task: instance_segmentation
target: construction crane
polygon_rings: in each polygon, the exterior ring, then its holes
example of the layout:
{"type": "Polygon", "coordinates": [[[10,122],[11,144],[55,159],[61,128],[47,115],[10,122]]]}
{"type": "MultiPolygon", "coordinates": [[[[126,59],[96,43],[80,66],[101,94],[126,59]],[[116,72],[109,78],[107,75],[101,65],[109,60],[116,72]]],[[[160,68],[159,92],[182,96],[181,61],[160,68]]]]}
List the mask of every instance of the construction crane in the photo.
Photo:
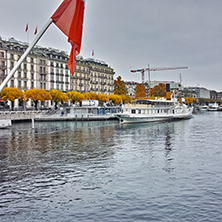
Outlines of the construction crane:
{"type": "Polygon", "coordinates": [[[148,64],[148,68],[139,69],[135,70],[131,70],[132,73],[139,72],[141,72],[142,76],[142,83],[144,83],[144,75],[145,71],[148,71],[149,85],[150,88],[150,71],[160,71],[169,70],[182,69],[186,69],[189,67],[170,67],[154,68],[150,68],[148,64]]]}

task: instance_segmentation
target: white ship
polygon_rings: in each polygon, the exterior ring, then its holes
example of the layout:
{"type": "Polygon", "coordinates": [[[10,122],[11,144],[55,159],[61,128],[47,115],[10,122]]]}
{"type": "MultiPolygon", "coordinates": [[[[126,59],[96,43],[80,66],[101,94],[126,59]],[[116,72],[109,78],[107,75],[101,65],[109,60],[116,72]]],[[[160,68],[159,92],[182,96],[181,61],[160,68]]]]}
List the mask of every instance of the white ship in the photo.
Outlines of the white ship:
{"type": "Polygon", "coordinates": [[[186,105],[182,103],[179,103],[176,98],[169,100],[164,99],[154,100],[144,99],[136,100],[131,104],[126,104],[122,106],[122,113],[116,115],[116,116],[119,120],[121,124],[134,123],[139,123],[154,122],[165,121],[178,120],[190,118],[192,117],[193,108],[186,105]]]}

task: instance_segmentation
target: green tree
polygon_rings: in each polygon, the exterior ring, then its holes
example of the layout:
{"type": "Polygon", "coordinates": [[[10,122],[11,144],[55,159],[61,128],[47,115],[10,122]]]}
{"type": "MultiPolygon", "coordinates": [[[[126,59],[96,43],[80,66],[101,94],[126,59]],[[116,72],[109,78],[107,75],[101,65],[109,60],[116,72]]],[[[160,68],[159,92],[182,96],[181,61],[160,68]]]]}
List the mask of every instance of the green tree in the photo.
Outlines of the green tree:
{"type": "Polygon", "coordinates": [[[10,87],[5,87],[0,94],[0,97],[6,102],[11,101],[11,109],[14,110],[14,102],[17,98],[18,99],[21,101],[25,100],[24,99],[24,95],[23,91],[20,90],[16,88],[10,87]]]}
{"type": "Polygon", "coordinates": [[[127,92],[126,87],[124,82],[121,78],[121,76],[118,76],[116,81],[115,79],[114,82],[114,94],[119,95],[125,95],[127,92]]]}
{"type": "Polygon", "coordinates": [[[52,98],[50,94],[46,90],[42,89],[30,89],[25,91],[25,96],[26,100],[27,100],[31,99],[34,103],[36,111],[37,109],[38,103],[39,101],[42,102],[46,100],[51,100],[52,98]]]}
{"type": "Polygon", "coordinates": [[[136,96],[134,96],[138,99],[139,98],[144,98],[146,96],[145,91],[145,86],[144,85],[139,83],[138,85],[137,83],[136,90],[136,96]]]}

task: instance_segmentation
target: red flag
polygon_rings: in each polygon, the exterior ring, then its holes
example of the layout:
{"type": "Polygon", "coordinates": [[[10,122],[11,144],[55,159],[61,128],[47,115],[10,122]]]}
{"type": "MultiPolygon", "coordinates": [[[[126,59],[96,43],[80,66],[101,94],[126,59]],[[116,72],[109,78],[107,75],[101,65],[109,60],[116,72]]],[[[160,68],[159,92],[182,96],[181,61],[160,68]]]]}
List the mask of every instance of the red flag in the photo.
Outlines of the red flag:
{"type": "Polygon", "coordinates": [[[92,56],[94,56],[94,50],[92,50],[92,56]]]}
{"type": "Polygon", "coordinates": [[[69,68],[72,74],[74,74],[75,64],[75,60],[76,56],[80,53],[82,36],[82,32],[84,13],[84,6],[85,0],[64,0],[57,10],[56,11],[51,17],[55,25],[68,37],[68,41],[72,46],[68,64],[68,68],[69,68]]]}
{"type": "Polygon", "coordinates": [[[25,29],[25,32],[29,31],[28,30],[28,22],[25,29]]]}
{"type": "Polygon", "coordinates": [[[34,35],[38,34],[37,33],[37,26],[34,32],[34,35]]]}

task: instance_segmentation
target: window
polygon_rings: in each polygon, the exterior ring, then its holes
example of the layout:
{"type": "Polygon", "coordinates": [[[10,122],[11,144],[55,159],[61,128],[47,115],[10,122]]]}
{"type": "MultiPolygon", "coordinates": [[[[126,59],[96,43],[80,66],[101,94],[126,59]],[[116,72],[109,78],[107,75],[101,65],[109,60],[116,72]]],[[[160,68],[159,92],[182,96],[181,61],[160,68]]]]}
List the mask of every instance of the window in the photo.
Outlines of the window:
{"type": "Polygon", "coordinates": [[[34,79],[34,75],[35,74],[31,73],[31,79],[34,79]]]}
{"type": "Polygon", "coordinates": [[[21,81],[18,81],[18,87],[21,88],[21,81]]]}
{"type": "Polygon", "coordinates": [[[14,62],[11,62],[10,65],[11,70],[14,66],[14,62]]]}
{"type": "Polygon", "coordinates": [[[1,57],[5,58],[4,57],[4,52],[1,52],[1,57]]]}
{"type": "Polygon", "coordinates": [[[34,88],[34,82],[31,82],[31,88],[34,88]]]}

